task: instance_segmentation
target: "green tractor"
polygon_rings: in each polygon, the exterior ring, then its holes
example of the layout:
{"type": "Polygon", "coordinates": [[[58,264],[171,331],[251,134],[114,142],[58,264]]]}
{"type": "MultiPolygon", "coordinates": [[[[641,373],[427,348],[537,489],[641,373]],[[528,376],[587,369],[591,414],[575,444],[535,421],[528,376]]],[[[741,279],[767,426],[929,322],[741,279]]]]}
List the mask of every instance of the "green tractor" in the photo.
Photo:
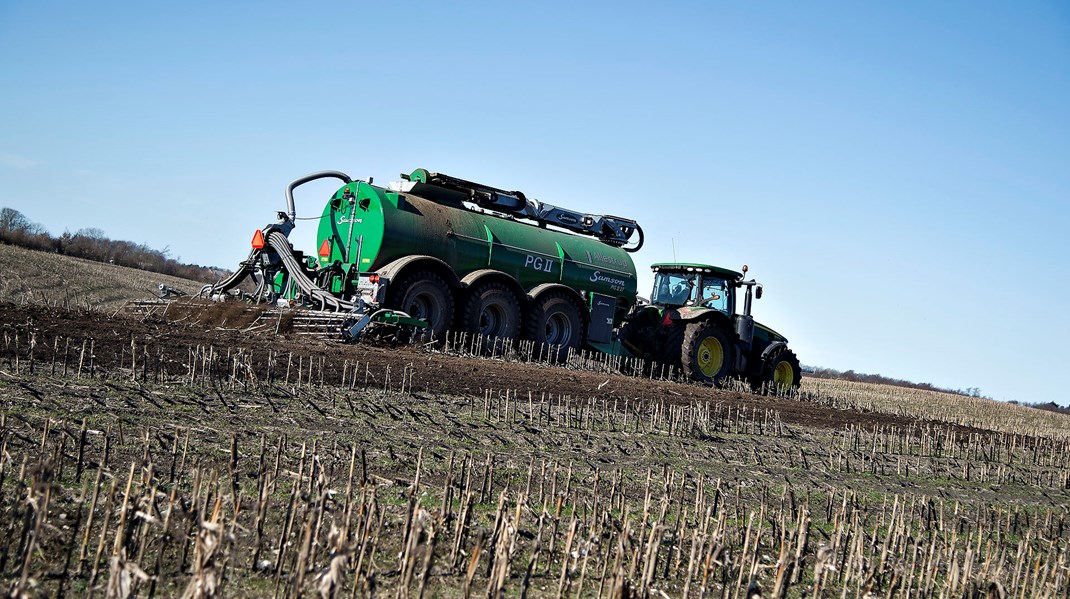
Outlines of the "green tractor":
{"type": "Polygon", "coordinates": [[[754,280],[745,280],[747,265],[741,272],[704,264],[686,263],[661,263],[652,265],[656,280],[649,304],[635,306],[620,328],[620,341],[628,351],[645,359],[679,368],[686,378],[719,386],[731,378],[741,378],[757,390],[784,392],[798,387],[801,379],[800,363],[794,352],[787,347],[787,339],[766,326],[756,323],[751,315],[752,299],[762,298],[762,286],[754,280]],[[736,312],[738,294],[743,290],[743,308],[741,314],[736,312]]]}

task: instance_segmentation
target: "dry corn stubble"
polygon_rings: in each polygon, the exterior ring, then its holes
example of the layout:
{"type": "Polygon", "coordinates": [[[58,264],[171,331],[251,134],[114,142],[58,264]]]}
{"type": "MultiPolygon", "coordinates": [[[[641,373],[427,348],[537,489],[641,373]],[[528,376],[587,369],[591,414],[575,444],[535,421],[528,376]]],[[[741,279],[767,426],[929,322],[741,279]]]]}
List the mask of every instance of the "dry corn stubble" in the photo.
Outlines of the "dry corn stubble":
{"type": "Polygon", "coordinates": [[[1068,587],[1068,446],[1056,415],[1041,415],[1032,431],[963,407],[939,407],[877,388],[804,389],[804,401],[819,405],[894,410],[922,421],[823,428],[785,421],[776,404],[735,403],[730,395],[599,397],[597,384],[562,394],[500,385],[466,397],[437,392],[407,353],[393,363],[346,361],[341,369],[315,353],[261,351],[227,344],[170,348],[139,342],[68,338],[11,330],[0,359],[0,443],[0,570],[13,594],[245,596],[429,595],[459,588],[478,595],[576,596],[665,595],[776,596],[955,595],[1002,592],[1019,596],[1064,596],[1068,587]]]}

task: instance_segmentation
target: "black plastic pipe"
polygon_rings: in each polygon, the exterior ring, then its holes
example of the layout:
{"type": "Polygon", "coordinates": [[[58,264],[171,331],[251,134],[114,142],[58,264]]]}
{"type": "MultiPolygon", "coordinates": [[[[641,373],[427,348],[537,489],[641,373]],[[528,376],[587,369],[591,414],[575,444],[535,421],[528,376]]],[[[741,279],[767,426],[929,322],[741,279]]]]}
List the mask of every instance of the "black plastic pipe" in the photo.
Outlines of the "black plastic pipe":
{"type": "Polygon", "coordinates": [[[286,193],[287,206],[289,219],[293,221],[296,217],[295,202],[293,196],[293,191],[299,186],[312,181],[325,178],[336,178],[342,180],[346,185],[353,181],[347,174],[337,171],[322,171],[307,175],[293,181],[287,186],[286,193]]]}

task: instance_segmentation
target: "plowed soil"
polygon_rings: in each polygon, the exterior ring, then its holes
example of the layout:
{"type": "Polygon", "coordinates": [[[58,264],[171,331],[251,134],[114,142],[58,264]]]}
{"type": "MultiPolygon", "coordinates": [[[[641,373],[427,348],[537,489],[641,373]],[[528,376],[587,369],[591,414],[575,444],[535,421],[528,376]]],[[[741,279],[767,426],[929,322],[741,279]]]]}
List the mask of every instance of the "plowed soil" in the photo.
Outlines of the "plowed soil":
{"type": "Polygon", "coordinates": [[[213,347],[217,351],[290,352],[321,359],[327,380],[341,380],[343,362],[360,363],[374,371],[410,363],[414,371],[412,381],[416,388],[432,388],[437,392],[456,396],[481,395],[487,390],[520,390],[539,398],[543,393],[584,399],[591,398],[627,401],[643,400],[687,404],[697,400],[718,402],[728,407],[775,411],[783,423],[823,428],[841,428],[849,424],[866,427],[895,425],[903,428],[919,422],[903,416],[846,411],[797,400],[721,390],[695,384],[687,384],[535,364],[450,355],[413,346],[346,345],[336,341],[296,335],[243,331],[249,320],[239,318],[232,306],[210,304],[197,311],[174,311],[169,319],[157,315],[143,317],[123,312],[107,313],[0,304],[0,327],[12,343],[17,332],[25,344],[32,333],[38,341],[60,338],[93,340],[94,368],[114,368],[128,366],[130,347],[151,347],[173,363],[184,363],[193,347],[213,347]]]}
{"type": "MultiPolygon", "coordinates": [[[[588,589],[601,585],[616,552],[633,555],[640,572],[656,571],[661,596],[692,596],[684,591],[700,530],[717,522],[733,556],[755,537],[756,581],[772,589],[789,524],[806,521],[813,548],[798,562],[806,575],[788,596],[808,595],[818,554],[829,546],[857,547],[878,565],[889,545],[879,541],[883,518],[909,517],[904,532],[922,545],[904,547],[902,556],[923,555],[934,547],[953,547],[949,564],[971,555],[974,540],[994,528],[984,549],[1002,556],[1018,555],[1013,539],[1042,539],[1036,545],[1063,556],[1063,516],[1068,503],[1063,444],[1029,450],[1026,439],[958,434],[955,426],[794,400],[566,367],[455,355],[414,346],[350,345],[291,333],[278,334],[239,304],[170,306],[165,316],[0,305],[0,584],[9,590],[38,586],[38,595],[103,596],[126,559],[153,576],[143,582],[140,596],[177,596],[219,570],[195,567],[205,547],[222,547],[222,596],[312,595],[338,564],[344,595],[380,589],[383,596],[417,586],[407,562],[427,564],[429,596],[459,596],[457,590],[475,573],[477,588],[485,589],[490,578],[480,547],[502,529],[505,516],[518,523],[515,556],[510,542],[489,542],[512,558],[506,587],[527,588],[525,564],[547,561],[532,574],[529,597],[564,596],[554,592],[570,575],[582,580],[585,560],[567,544],[580,537],[592,556],[588,589]],[[370,560],[334,561],[344,555],[365,555],[355,536],[341,552],[327,550],[358,515],[356,530],[372,535],[370,560]],[[871,539],[870,543],[838,542],[848,521],[858,529],[845,538],[871,539]],[[229,521],[222,542],[203,532],[229,521]],[[414,538],[421,548],[405,558],[414,538]]],[[[733,561],[719,562],[721,585],[748,584],[733,561]]],[[[284,332],[288,318],[272,316],[284,332]]]]}

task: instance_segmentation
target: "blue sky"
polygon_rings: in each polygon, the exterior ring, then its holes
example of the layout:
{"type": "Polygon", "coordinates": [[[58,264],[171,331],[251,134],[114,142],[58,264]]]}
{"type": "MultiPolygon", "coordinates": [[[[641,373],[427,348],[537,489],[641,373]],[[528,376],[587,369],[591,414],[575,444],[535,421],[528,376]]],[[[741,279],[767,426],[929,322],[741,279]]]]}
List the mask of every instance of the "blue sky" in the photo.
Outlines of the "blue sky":
{"type": "MultiPolygon", "coordinates": [[[[186,261],[232,267],[246,255],[252,231],[274,220],[287,182],[313,170],[336,169],[384,183],[419,166],[511,189],[563,206],[636,218],[647,232],[648,245],[635,256],[644,293],[651,281],[645,265],[675,257],[737,268],[745,263],[767,289],[755,315],[788,337],[803,363],[882,374],[956,388],[975,387],[998,399],[1067,403],[1070,271],[1070,6],[1064,2],[820,3],[755,2],[477,3],[55,3],[6,0],[0,4],[0,201],[57,233],[86,227],[169,250],[186,261]]],[[[298,215],[316,215],[332,183],[299,192],[298,215]]],[[[312,225],[294,233],[296,245],[315,250],[312,225]]]]}

